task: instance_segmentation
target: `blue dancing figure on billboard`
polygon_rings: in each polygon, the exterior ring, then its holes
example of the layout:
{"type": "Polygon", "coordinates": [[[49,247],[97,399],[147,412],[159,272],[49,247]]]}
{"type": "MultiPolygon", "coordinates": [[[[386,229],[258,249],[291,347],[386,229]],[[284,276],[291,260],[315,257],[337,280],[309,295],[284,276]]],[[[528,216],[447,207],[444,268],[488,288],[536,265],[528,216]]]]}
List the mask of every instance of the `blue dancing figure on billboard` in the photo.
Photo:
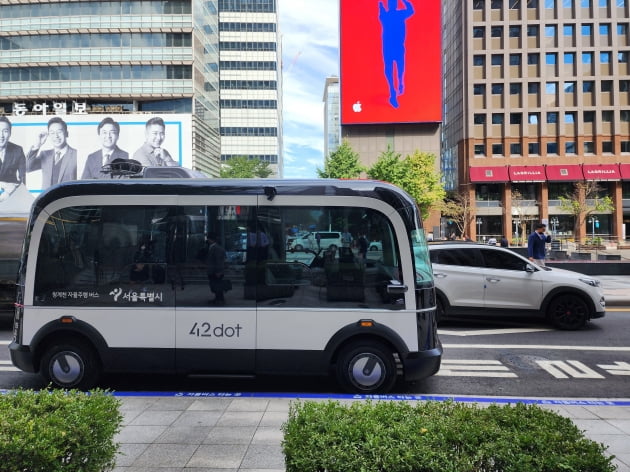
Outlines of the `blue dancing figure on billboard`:
{"type": "Polygon", "coordinates": [[[389,102],[393,108],[399,108],[397,97],[404,92],[404,85],[406,24],[407,19],[414,14],[413,6],[409,0],[403,0],[404,8],[398,10],[398,0],[388,0],[388,6],[386,10],[383,2],[379,3],[379,18],[382,28],[382,51],[385,76],[389,86],[390,95],[389,102]],[[396,77],[398,87],[396,89],[396,81],[394,75],[394,65],[396,68],[396,77]]]}

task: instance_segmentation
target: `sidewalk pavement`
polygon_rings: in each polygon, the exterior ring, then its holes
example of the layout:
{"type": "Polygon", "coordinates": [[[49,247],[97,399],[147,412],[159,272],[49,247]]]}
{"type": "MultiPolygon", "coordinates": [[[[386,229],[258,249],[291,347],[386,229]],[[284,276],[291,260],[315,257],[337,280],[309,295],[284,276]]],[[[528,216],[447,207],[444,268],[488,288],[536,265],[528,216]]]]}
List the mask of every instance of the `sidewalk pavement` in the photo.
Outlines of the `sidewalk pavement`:
{"type": "MultiPolygon", "coordinates": [[[[279,472],[285,470],[281,443],[283,438],[280,425],[287,419],[291,398],[205,397],[182,396],[178,397],[122,397],[122,411],[124,415],[124,426],[116,439],[121,445],[115,472],[279,472]]],[[[543,406],[571,419],[588,438],[608,446],[607,454],[617,456],[614,460],[619,472],[630,472],[630,400],[583,400],[554,400],[543,406]]],[[[357,401],[348,396],[348,401],[357,401]]],[[[488,401],[495,401],[491,398],[484,397],[488,401]]]]}
{"type": "MultiPolygon", "coordinates": [[[[285,470],[281,444],[283,437],[280,427],[287,418],[290,403],[297,399],[284,396],[259,398],[255,397],[219,396],[206,397],[201,393],[191,393],[180,396],[120,396],[124,418],[123,427],[116,439],[121,445],[115,472],[279,472],[285,470]]],[[[542,401],[543,406],[571,419],[591,439],[609,446],[608,453],[616,456],[615,462],[619,472],[630,472],[630,399],[620,400],[595,399],[591,400],[548,400],[542,401]]],[[[630,276],[594,276],[602,281],[608,306],[630,306],[630,276]]],[[[491,398],[485,397],[485,402],[496,401],[491,398]]]]}

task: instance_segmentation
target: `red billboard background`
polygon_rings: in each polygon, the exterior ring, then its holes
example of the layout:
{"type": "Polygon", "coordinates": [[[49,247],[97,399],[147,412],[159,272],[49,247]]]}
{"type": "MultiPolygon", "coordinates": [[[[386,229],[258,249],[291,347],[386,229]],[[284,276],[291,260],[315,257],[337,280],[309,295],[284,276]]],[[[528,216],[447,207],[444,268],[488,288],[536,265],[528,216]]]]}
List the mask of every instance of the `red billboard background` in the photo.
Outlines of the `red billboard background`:
{"type": "Polygon", "coordinates": [[[406,8],[405,1],[413,6],[413,14],[406,21],[404,88],[402,94],[398,95],[398,82],[395,78],[395,97],[390,92],[390,87],[385,72],[382,43],[382,29],[378,14],[382,10],[389,10],[391,0],[340,0],[340,47],[341,65],[340,76],[341,98],[341,124],[441,122],[442,118],[441,53],[441,0],[398,0],[398,11],[406,8]]]}

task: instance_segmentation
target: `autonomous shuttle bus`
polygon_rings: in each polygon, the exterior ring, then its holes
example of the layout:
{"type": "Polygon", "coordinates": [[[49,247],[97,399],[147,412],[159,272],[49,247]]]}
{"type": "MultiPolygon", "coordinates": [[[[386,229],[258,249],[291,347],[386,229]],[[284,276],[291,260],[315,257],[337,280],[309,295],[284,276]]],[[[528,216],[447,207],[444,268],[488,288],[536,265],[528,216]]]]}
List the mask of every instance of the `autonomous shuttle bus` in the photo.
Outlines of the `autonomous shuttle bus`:
{"type": "Polygon", "coordinates": [[[50,189],[37,198],[30,215],[18,277],[11,357],[14,364],[24,371],[41,373],[46,380],[61,388],[89,388],[97,384],[101,373],[132,372],[215,376],[298,375],[333,375],[345,391],[367,393],[390,391],[397,380],[412,381],[433,375],[439,369],[442,351],[436,328],[434,283],[422,224],[414,200],[395,186],[375,181],[308,180],[129,179],[67,182],[50,189]],[[341,227],[349,236],[340,244],[294,250],[286,242],[292,235],[341,227]],[[378,251],[361,251],[361,239],[380,242],[378,251]]]}

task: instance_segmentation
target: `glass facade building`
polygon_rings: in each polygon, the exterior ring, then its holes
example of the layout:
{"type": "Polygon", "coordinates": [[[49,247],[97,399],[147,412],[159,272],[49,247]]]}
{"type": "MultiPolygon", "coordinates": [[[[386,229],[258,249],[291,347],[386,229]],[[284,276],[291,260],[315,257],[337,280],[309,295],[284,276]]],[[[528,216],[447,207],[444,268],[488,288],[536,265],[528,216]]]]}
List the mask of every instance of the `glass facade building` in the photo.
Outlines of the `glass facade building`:
{"type": "Polygon", "coordinates": [[[338,148],[341,143],[340,108],[340,96],[339,77],[326,77],[323,99],[324,105],[324,156],[328,156],[338,148]]]}
{"type": "Polygon", "coordinates": [[[545,220],[559,237],[582,239],[592,234],[619,241],[630,228],[630,38],[630,1],[624,0],[443,0],[443,54],[444,116],[442,146],[442,170],[448,189],[467,192],[475,203],[474,225],[470,229],[472,234],[491,236],[528,234],[537,222],[545,220]],[[615,210],[596,215],[598,226],[575,220],[574,216],[560,208],[560,197],[573,189],[575,182],[599,182],[598,198],[605,195],[612,199],[615,210]]]}
{"type": "Polygon", "coordinates": [[[277,0],[218,0],[219,29],[221,120],[221,159],[224,163],[233,157],[246,157],[267,162],[275,177],[282,177],[282,134],[281,101],[282,93],[281,68],[281,47],[278,28],[277,0]]]}

